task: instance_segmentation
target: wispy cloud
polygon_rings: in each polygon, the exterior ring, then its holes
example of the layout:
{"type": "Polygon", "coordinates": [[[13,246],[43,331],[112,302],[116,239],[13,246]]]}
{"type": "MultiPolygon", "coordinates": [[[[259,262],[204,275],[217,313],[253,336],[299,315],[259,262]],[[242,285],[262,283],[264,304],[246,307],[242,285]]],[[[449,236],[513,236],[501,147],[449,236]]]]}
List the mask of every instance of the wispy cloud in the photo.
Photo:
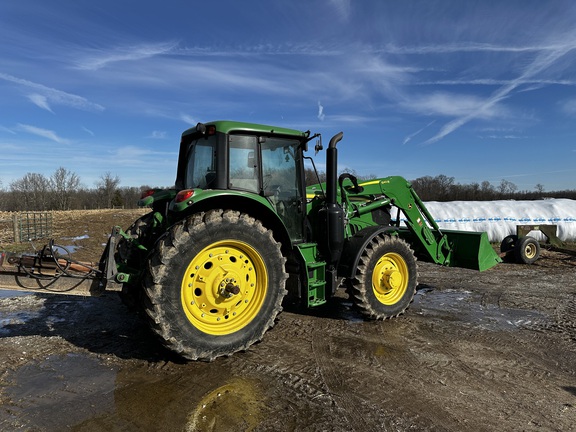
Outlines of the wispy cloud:
{"type": "Polygon", "coordinates": [[[186,123],[190,125],[196,125],[198,122],[195,118],[187,114],[183,113],[180,114],[180,119],[186,123]]]}
{"type": "Polygon", "coordinates": [[[566,114],[570,116],[576,116],[576,100],[567,100],[559,103],[560,109],[566,114]]]}
{"type": "MultiPolygon", "coordinates": [[[[484,86],[501,86],[510,84],[513,80],[509,80],[486,78],[481,78],[477,79],[442,80],[428,81],[421,81],[413,83],[413,85],[422,86],[440,85],[451,86],[473,85],[484,86]]],[[[535,79],[529,79],[518,83],[521,84],[531,86],[519,91],[530,91],[538,89],[548,85],[557,85],[576,86],[576,80],[562,79],[555,80],[534,78],[535,79]]]]}
{"type": "Polygon", "coordinates": [[[502,116],[504,109],[493,105],[486,105],[486,101],[480,97],[472,95],[461,94],[445,92],[435,92],[431,94],[419,96],[415,95],[411,96],[409,100],[401,101],[401,105],[406,109],[423,114],[430,115],[436,115],[448,117],[456,117],[464,115],[473,115],[480,118],[491,118],[497,115],[502,116]]]}
{"type": "Polygon", "coordinates": [[[152,132],[148,137],[148,138],[153,139],[166,139],[167,137],[167,132],[165,131],[155,131],[157,130],[153,131],[152,132]]]}
{"type": "Polygon", "coordinates": [[[563,48],[563,44],[527,45],[520,46],[508,45],[500,45],[485,43],[465,42],[467,43],[447,43],[431,45],[422,45],[402,46],[389,44],[381,48],[374,48],[374,52],[382,52],[394,54],[437,54],[470,53],[478,52],[515,53],[524,53],[548,51],[556,51],[563,48]]]}
{"type": "Polygon", "coordinates": [[[145,44],[133,46],[118,47],[111,50],[94,50],[84,55],[81,59],[77,61],[76,68],[86,70],[97,70],[105,67],[112,63],[126,61],[136,61],[170,53],[174,51],[178,44],[176,41],[151,44],[145,44]]]}
{"type": "Polygon", "coordinates": [[[28,97],[32,103],[36,105],[41,108],[53,113],[52,109],[50,107],[48,102],[48,98],[46,96],[38,94],[29,94],[28,97]]]}
{"type": "Polygon", "coordinates": [[[513,91],[527,80],[532,79],[537,75],[550,67],[561,58],[568,53],[576,48],[576,44],[572,43],[557,46],[555,49],[540,52],[532,62],[528,64],[517,78],[502,86],[479,104],[464,114],[444,125],[437,134],[424,142],[423,145],[432,144],[452,133],[472,120],[486,116],[495,109],[497,103],[508,97],[513,91]]]}
{"type": "Polygon", "coordinates": [[[351,11],[351,0],[329,0],[329,4],[331,4],[337,14],[342,20],[347,21],[349,20],[351,11]]]}
{"type": "Polygon", "coordinates": [[[17,124],[17,130],[21,131],[42,137],[56,142],[62,144],[69,144],[70,140],[59,137],[54,131],[37,127],[35,126],[23,124],[17,124]]]}
{"type": "Polygon", "coordinates": [[[16,135],[16,132],[11,129],[8,128],[3,126],[0,126],[0,130],[1,132],[5,132],[9,133],[13,135],[16,135]]]}
{"type": "Polygon", "coordinates": [[[31,88],[39,92],[33,95],[29,95],[28,97],[33,103],[42,108],[51,111],[49,103],[67,106],[83,110],[103,111],[104,107],[98,104],[90,102],[86,98],[52,88],[30,81],[0,72],[0,79],[6,81],[28,88],[31,88]]]}
{"type": "Polygon", "coordinates": [[[114,149],[112,153],[114,156],[116,158],[124,160],[125,159],[137,159],[143,156],[151,155],[153,152],[147,149],[139,147],[133,146],[124,146],[119,148],[114,149]]]}
{"type": "Polygon", "coordinates": [[[318,101],[318,111],[317,118],[322,121],[324,121],[325,117],[324,111],[324,107],[322,105],[320,101],[318,101]]]}
{"type": "Polygon", "coordinates": [[[82,127],[82,131],[83,130],[87,133],[92,136],[95,136],[94,132],[91,130],[85,127],[82,127]]]}
{"type": "Polygon", "coordinates": [[[437,120],[433,120],[425,126],[417,131],[409,135],[404,139],[402,144],[404,145],[411,141],[411,140],[422,132],[429,127],[433,125],[436,121],[437,120]]]}

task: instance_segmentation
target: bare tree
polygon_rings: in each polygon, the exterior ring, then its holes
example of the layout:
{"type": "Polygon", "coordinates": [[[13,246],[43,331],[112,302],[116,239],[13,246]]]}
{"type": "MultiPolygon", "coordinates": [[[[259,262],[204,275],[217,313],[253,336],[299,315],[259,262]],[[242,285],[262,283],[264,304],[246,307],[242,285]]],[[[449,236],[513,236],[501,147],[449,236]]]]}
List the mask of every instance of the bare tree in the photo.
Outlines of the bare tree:
{"type": "Polygon", "coordinates": [[[310,185],[325,182],[326,180],[326,176],[325,172],[321,171],[318,172],[318,176],[317,177],[316,173],[312,167],[308,167],[310,168],[305,168],[305,177],[306,185],[310,185]]]}
{"type": "Polygon", "coordinates": [[[517,186],[513,183],[507,180],[503,179],[502,179],[498,187],[498,190],[503,197],[510,196],[516,192],[517,190],[517,186]]]}
{"type": "Polygon", "coordinates": [[[489,200],[493,199],[495,195],[495,191],[494,187],[490,182],[485,180],[486,181],[482,181],[481,186],[480,184],[481,198],[483,200],[489,200]]]}
{"type": "Polygon", "coordinates": [[[101,197],[103,205],[107,208],[111,208],[113,200],[115,196],[121,179],[117,176],[113,176],[110,172],[106,172],[105,174],[101,176],[99,181],[96,184],[99,194],[101,197]]]}
{"type": "Polygon", "coordinates": [[[61,210],[70,210],[71,198],[74,192],[78,189],[80,182],[80,178],[76,173],[69,171],[62,167],[59,167],[53,174],[50,179],[50,187],[53,196],[54,208],[61,210]]]}
{"type": "Polygon", "coordinates": [[[449,177],[442,174],[435,177],[427,176],[421,177],[416,179],[411,182],[414,189],[423,200],[433,200],[444,201],[450,198],[454,188],[454,177],[449,177]]]}
{"type": "Polygon", "coordinates": [[[545,190],[544,185],[543,185],[539,183],[537,185],[536,183],[535,189],[538,194],[542,194],[544,191],[545,190]]]}
{"type": "Polygon", "coordinates": [[[24,177],[15,181],[10,184],[10,191],[16,196],[18,205],[17,206],[19,210],[26,210],[30,211],[39,210],[46,210],[48,201],[49,189],[49,181],[44,175],[37,173],[27,173],[24,177]]]}

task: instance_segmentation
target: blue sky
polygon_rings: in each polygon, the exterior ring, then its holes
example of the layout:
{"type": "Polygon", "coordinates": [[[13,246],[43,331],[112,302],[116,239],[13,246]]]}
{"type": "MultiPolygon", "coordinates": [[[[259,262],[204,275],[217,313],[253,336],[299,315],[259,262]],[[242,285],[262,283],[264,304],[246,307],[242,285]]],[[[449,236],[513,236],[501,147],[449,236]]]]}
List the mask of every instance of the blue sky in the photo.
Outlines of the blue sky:
{"type": "MultiPolygon", "coordinates": [[[[180,133],[198,122],[222,119],[256,122],[323,133],[325,145],[333,134],[343,130],[345,139],[340,143],[339,164],[363,175],[416,177],[445,174],[459,183],[512,181],[521,190],[532,190],[541,183],[547,191],[576,188],[576,1],[486,0],[409,1],[377,0],[172,1],[84,0],[23,0],[0,2],[0,186],[6,189],[11,182],[32,171],[49,176],[61,165],[79,175],[84,185],[91,188],[104,173],[120,176],[122,186],[171,186],[174,181],[180,133]]],[[[324,168],[324,151],[315,160],[324,168]]]]}

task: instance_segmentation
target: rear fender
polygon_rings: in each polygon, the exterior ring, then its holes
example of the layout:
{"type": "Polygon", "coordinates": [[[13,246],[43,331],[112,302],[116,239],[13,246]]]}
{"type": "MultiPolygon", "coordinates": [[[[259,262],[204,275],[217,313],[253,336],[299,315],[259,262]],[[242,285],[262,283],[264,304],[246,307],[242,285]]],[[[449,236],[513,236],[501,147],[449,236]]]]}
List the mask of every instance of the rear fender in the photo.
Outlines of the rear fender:
{"type": "Polygon", "coordinates": [[[183,219],[192,214],[213,209],[224,209],[235,210],[249,215],[260,221],[263,225],[272,230],[277,241],[281,243],[282,249],[286,256],[292,248],[292,243],[287,228],[277,214],[272,204],[265,198],[259,195],[246,192],[232,191],[209,191],[195,190],[189,201],[178,203],[172,202],[170,206],[170,215],[173,224],[183,219]]]}

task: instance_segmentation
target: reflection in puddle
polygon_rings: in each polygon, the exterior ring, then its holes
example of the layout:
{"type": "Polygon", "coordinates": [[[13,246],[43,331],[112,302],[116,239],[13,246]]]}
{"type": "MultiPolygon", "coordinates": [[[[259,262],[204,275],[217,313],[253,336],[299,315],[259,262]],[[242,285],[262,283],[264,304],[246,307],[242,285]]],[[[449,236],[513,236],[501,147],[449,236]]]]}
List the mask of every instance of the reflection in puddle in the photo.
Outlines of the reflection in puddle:
{"type": "Polygon", "coordinates": [[[190,415],[186,430],[190,432],[199,431],[253,431],[261,420],[260,395],[257,387],[253,381],[239,378],[234,378],[229,382],[210,392],[202,398],[190,415]]]}
{"type": "Polygon", "coordinates": [[[263,418],[271,415],[257,379],[233,376],[223,372],[222,368],[215,363],[186,365],[181,369],[167,373],[152,371],[146,365],[122,370],[102,364],[98,359],[86,355],[52,355],[43,361],[28,364],[8,373],[4,378],[5,385],[0,395],[0,430],[35,430],[50,431],[73,430],[155,430],[222,432],[233,431],[251,431],[257,428],[263,418]]]}
{"type": "Polygon", "coordinates": [[[427,288],[417,292],[412,309],[416,313],[429,317],[435,317],[450,321],[456,321],[461,322],[465,325],[477,327],[489,330],[506,330],[529,327],[547,320],[546,315],[534,310],[500,308],[498,304],[482,304],[481,297],[468,291],[456,291],[448,290],[438,291],[427,288]]]}

